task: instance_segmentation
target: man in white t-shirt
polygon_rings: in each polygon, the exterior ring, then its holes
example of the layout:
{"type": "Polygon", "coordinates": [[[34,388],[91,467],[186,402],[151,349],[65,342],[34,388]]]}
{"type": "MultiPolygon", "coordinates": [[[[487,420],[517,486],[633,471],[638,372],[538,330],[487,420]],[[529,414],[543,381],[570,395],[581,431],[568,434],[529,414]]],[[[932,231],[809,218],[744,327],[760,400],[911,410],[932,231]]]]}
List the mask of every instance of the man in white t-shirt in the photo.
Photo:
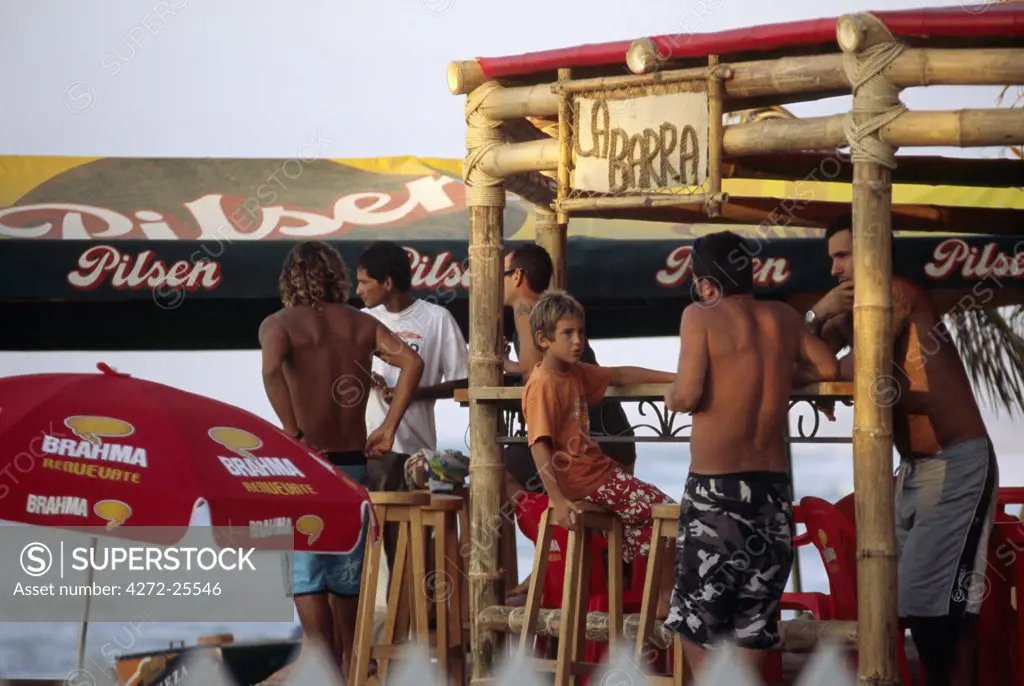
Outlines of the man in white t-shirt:
{"type": "MultiPolygon", "coordinates": [[[[435,399],[450,395],[455,388],[465,387],[468,374],[468,352],[466,342],[452,314],[444,307],[424,300],[411,298],[411,266],[408,254],[401,246],[386,240],[372,245],[362,253],[357,264],[357,293],[367,307],[363,311],[378,319],[416,352],[424,360],[424,368],[419,387],[398,429],[393,446],[393,452],[410,455],[422,449],[436,449],[435,399]]],[[[369,430],[379,426],[388,412],[391,392],[399,376],[399,370],[374,357],[372,371],[387,388],[374,388],[367,406],[366,423],[369,430]]]]}
{"type": "MultiPolygon", "coordinates": [[[[422,449],[437,449],[437,439],[434,409],[436,398],[450,396],[455,388],[466,387],[468,375],[468,351],[466,342],[452,314],[444,307],[410,295],[412,278],[410,258],[402,247],[390,241],[379,241],[364,250],[357,263],[357,294],[366,306],[363,311],[378,319],[400,339],[420,355],[424,363],[420,384],[398,428],[391,452],[367,464],[371,490],[384,491],[405,490],[404,464],[408,457],[422,449]]],[[[388,411],[392,393],[399,376],[399,370],[374,356],[371,372],[378,382],[368,399],[365,417],[368,431],[380,426],[388,411]]],[[[389,570],[393,568],[397,537],[395,524],[384,529],[384,547],[389,570]]]]}

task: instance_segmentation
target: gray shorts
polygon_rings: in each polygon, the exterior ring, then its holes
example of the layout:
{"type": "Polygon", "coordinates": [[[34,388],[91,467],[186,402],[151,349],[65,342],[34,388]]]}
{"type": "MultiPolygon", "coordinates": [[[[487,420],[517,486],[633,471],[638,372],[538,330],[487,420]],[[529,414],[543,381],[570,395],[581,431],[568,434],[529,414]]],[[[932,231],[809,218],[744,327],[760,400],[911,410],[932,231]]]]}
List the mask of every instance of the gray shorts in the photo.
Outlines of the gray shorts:
{"type": "Polygon", "coordinates": [[[954,445],[933,456],[901,462],[896,489],[895,519],[898,550],[898,582],[899,616],[907,617],[961,616],[966,613],[977,614],[987,592],[985,579],[989,537],[997,503],[998,467],[993,447],[989,439],[985,437],[954,445]]]}

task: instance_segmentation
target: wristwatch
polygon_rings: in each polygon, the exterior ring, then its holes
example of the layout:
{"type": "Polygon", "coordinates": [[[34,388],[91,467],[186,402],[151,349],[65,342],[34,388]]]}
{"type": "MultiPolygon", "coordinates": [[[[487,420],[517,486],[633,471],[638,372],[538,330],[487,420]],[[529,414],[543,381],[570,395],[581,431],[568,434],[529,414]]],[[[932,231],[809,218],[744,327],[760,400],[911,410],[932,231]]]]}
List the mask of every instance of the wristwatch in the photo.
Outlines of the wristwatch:
{"type": "Polygon", "coordinates": [[[293,438],[300,441],[304,436],[304,432],[300,429],[293,434],[293,438]]]}

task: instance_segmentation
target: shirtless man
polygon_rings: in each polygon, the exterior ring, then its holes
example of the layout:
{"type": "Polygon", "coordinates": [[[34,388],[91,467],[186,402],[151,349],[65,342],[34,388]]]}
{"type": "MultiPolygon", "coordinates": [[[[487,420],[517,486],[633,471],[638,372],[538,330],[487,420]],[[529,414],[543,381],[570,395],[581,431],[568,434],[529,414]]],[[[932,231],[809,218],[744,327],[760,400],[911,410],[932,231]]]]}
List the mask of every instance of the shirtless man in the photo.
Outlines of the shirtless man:
{"type": "MultiPolygon", "coordinates": [[[[259,329],[264,385],[269,400],[285,431],[320,453],[350,477],[365,485],[367,461],[390,451],[398,428],[421,378],[423,363],[420,357],[376,319],[347,305],[350,287],[346,268],[338,252],[322,242],[299,243],[287,257],[278,283],[284,308],[264,320],[259,329]],[[384,422],[368,436],[364,418],[371,381],[368,372],[375,354],[401,372],[384,422]]],[[[362,544],[347,555],[294,553],[293,597],[305,635],[333,648],[343,675],[347,675],[353,644],[363,553],[362,544]]],[[[361,543],[365,543],[366,522],[361,543]]]]}
{"type": "MultiPolygon", "coordinates": [[[[962,362],[941,317],[925,289],[901,277],[892,276],[893,370],[898,392],[893,409],[893,443],[901,457],[896,499],[896,533],[899,550],[899,615],[907,621],[927,675],[927,686],[975,683],[978,636],[974,628],[984,593],[976,584],[983,582],[990,530],[995,511],[999,472],[995,454],[962,362]]],[[[834,275],[840,283],[807,313],[808,326],[835,352],[852,345],[853,243],[850,214],[834,221],[825,232],[834,275]]],[[[853,379],[853,353],[843,359],[843,378],[853,379]]]]}
{"type": "Polygon", "coordinates": [[[768,651],[778,640],[777,608],[792,566],[792,489],[784,437],[792,387],[838,377],[838,363],[825,345],[807,331],[800,314],[786,303],[754,300],[751,252],[743,238],[729,231],[698,238],[693,245],[693,278],[700,301],[684,308],[680,328],[681,346],[677,376],[664,397],[668,410],[692,413],[691,463],[683,500],[677,540],[676,580],[666,627],[682,636],[686,661],[698,675],[706,649],[721,639],[736,643],[759,675],[768,651]]]}

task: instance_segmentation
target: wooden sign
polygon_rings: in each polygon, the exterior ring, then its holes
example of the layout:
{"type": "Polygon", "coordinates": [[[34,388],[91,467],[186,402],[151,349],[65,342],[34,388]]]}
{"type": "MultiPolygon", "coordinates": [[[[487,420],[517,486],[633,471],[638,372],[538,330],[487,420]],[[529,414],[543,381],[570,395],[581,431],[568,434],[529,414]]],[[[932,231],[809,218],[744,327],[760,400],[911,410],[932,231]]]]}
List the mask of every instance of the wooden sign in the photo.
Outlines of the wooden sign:
{"type": "Polygon", "coordinates": [[[610,100],[603,98],[576,97],[574,112],[574,172],[573,189],[613,194],[621,194],[702,185],[707,178],[709,129],[708,94],[703,91],[650,95],[628,100],[610,100]]]}

